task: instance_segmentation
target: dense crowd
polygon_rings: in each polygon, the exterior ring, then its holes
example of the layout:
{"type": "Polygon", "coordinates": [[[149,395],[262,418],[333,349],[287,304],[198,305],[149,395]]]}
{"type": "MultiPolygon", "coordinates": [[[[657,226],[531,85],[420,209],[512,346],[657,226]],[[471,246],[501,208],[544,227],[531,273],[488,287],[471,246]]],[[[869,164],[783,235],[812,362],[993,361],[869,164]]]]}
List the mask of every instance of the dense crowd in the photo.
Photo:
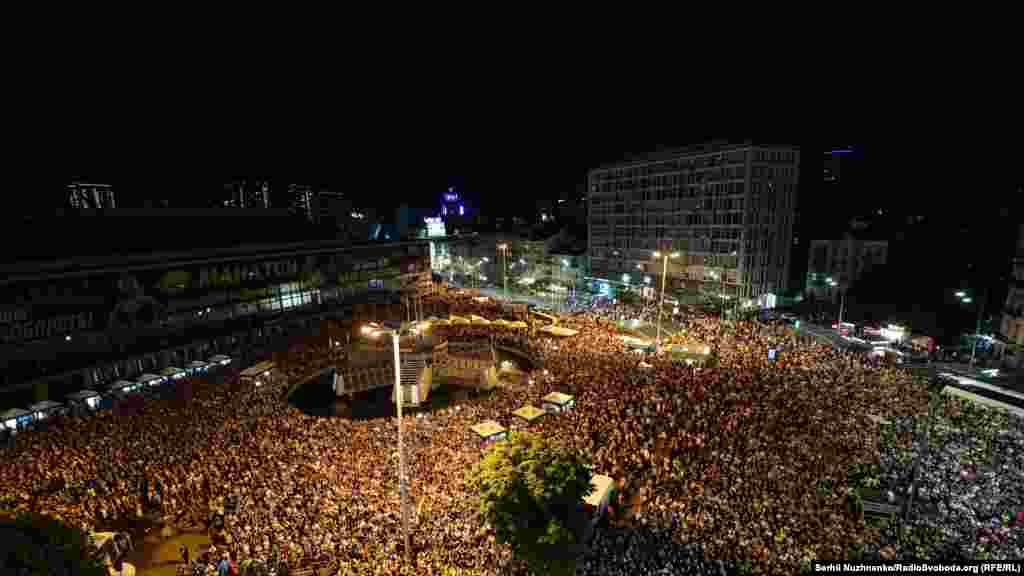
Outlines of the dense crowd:
{"type": "MultiPolygon", "coordinates": [[[[147,504],[157,502],[166,519],[213,520],[215,543],[234,562],[328,563],[341,574],[436,574],[441,567],[462,567],[490,575],[511,565],[508,547],[496,543],[478,516],[463,476],[485,449],[468,427],[491,418],[514,430],[528,427],[587,454],[598,472],[615,477],[622,495],[615,507],[630,510],[636,533],[600,528],[580,572],[587,575],[682,573],[680,569],[715,572],[702,557],[752,560],[772,573],[791,573],[802,559],[843,559],[849,547],[877,539],[877,533],[848,512],[843,492],[819,490],[822,482],[842,487],[850,464],[878,462],[878,431],[868,415],[896,418],[920,413],[927,405],[927,390],[899,370],[865,364],[861,357],[814,343],[775,326],[690,316],[677,339],[707,343],[715,362],[691,367],[668,356],[628,354],[615,325],[599,313],[579,312],[561,320],[579,334],[569,338],[511,332],[499,326],[451,326],[442,330],[448,338],[487,337],[523,349],[539,362],[529,387],[503,390],[405,420],[411,479],[413,566],[402,568],[395,419],[352,420],[309,416],[286,404],[281,396],[201,383],[187,401],[152,401],[129,415],[104,412],[20,437],[16,446],[3,452],[0,496],[15,500],[17,508],[48,512],[85,527],[103,526],[114,518],[139,516],[147,504]],[[576,395],[576,407],[565,414],[545,416],[530,426],[510,413],[556,390],[576,395]],[[57,483],[91,487],[73,499],[47,488],[57,483]],[[670,546],[668,542],[702,543],[703,554],[692,546],[670,546]]],[[[506,307],[450,294],[442,298],[452,313],[508,318],[506,307]]]]}

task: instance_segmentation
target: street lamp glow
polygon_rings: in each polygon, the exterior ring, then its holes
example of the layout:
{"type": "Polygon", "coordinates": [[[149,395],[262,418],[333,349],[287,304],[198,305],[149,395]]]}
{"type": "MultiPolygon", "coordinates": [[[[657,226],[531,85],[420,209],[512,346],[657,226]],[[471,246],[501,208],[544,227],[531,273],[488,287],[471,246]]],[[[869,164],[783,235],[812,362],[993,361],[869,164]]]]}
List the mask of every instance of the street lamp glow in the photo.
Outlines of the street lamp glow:
{"type": "Polygon", "coordinates": [[[626,283],[629,283],[630,279],[630,275],[628,274],[623,274],[622,277],[622,281],[626,283]]]}
{"type": "Polygon", "coordinates": [[[963,298],[966,296],[966,292],[962,291],[959,291],[954,294],[959,298],[963,298]]]}
{"type": "Polygon", "coordinates": [[[964,297],[966,298],[962,298],[962,302],[966,303],[970,303],[972,302],[972,298],[968,297],[964,297]]]}
{"type": "Polygon", "coordinates": [[[659,258],[663,255],[658,251],[655,251],[654,253],[653,251],[653,255],[655,258],[659,258]]]}
{"type": "Polygon", "coordinates": [[[674,252],[669,255],[670,258],[676,258],[680,256],[680,253],[678,252],[674,252]]]}

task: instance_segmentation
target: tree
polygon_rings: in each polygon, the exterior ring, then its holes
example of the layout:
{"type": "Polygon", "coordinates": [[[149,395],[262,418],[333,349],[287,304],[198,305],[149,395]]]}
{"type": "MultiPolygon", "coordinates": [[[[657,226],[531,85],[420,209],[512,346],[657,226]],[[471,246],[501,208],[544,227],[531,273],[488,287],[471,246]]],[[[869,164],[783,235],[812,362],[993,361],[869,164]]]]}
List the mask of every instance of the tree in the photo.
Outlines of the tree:
{"type": "Polygon", "coordinates": [[[572,575],[583,534],[584,517],[581,513],[583,499],[592,492],[590,468],[581,456],[569,450],[550,444],[541,436],[528,433],[513,433],[508,441],[493,446],[484,457],[469,473],[468,482],[479,495],[480,512],[493,528],[499,541],[509,544],[518,558],[523,561],[537,574],[572,575]]]}
{"type": "Polygon", "coordinates": [[[108,569],[93,555],[93,546],[87,533],[51,517],[37,514],[21,514],[14,518],[0,521],[0,573],[16,576],[27,575],[53,575],[106,576],[108,569]]]}

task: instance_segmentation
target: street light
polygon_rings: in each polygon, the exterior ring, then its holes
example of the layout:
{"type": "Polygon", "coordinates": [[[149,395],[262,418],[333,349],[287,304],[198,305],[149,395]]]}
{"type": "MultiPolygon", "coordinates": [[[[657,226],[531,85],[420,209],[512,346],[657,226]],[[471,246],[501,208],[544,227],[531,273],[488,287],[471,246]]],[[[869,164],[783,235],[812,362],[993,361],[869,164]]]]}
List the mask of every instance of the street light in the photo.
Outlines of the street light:
{"type": "Polygon", "coordinates": [[[678,258],[680,254],[678,252],[666,253],[655,251],[653,254],[654,258],[663,258],[663,268],[661,292],[659,303],[659,308],[657,328],[657,341],[656,346],[659,351],[660,349],[661,335],[661,325],[664,302],[664,296],[667,274],[667,265],[669,258],[678,258]]]}
{"type": "Polygon", "coordinates": [[[497,246],[501,252],[502,256],[502,260],[504,287],[504,295],[506,300],[508,300],[507,277],[508,273],[507,258],[507,253],[508,247],[507,243],[502,243],[497,246]]]}
{"type": "MultiPolygon", "coordinates": [[[[974,367],[976,358],[976,352],[978,344],[982,321],[983,317],[984,305],[985,300],[983,295],[982,301],[977,304],[978,312],[977,322],[972,349],[970,362],[969,366],[974,367]]],[[[957,291],[955,294],[963,304],[969,304],[973,302],[973,300],[966,291],[957,291]]]]}
{"type": "MultiPolygon", "coordinates": [[[[837,323],[840,331],[841,331],[841,327],[845,305],[845,291],[840,288],[841,304],[837,323]]],[[[830,287],[835,288],[839,287],[839,284],[829,277],[825,280],[830,287]]]]}
{"type": "Polygon", "coordinates": [[[397,413],[399,465],[400,504],[401,512],[403,537],[406,563],[411,565],[411,550],[408,521],[407,487],[406,483],[403,429],[402,392],[400,382],[400,355],[399,332],[392,329],[385,329],[367,325],[361,328],[362,333],[376,338],[379,334],[390,334],[392,338],[394,370],[394,390],[397,413]]]}

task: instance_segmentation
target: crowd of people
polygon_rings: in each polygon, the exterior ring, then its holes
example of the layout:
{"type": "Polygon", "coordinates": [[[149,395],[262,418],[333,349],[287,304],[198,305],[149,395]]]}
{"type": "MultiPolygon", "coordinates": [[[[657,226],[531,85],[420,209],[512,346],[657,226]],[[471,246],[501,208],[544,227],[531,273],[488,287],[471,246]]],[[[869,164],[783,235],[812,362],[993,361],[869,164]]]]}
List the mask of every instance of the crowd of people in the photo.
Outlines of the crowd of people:
{"type": "MultiPolygon", "coordinates": [[[[927,403],[927,390],[905,374],[761,323],[692,316],[682,320],[683,338],[709,345],[716,362],[691,367],[668,356],[628,353],[616,327],[602,312],[580,311],[559,320],[578,334],[568,338],[505,331],[501,326],[451,326],[442,330],[448,338],[493,337],[497,342],[522,349],[537,361],[530,386],[506,389],[406,419],[414,559],[411,567],[403,562],[394,419],[315,418],[288,405],[282,397],[211,383],[198,384],[189,400],[155,400],[126,415],[102,412],[23,436],[2,454],[6,465],[0,469],[0,496],[13,500],[17,508],[45,512],[87,528],[100,527],[117,518],[136,517],[155,501],[167,519],[212,522],[215,543],[229,561],[329,565],[332,574],[438,574],[442,568],[465,568],[492,575],[516,567],[507,546],[497,543],[481,519],[463,476],[485,449],[468,428],[484,420],[496,420],[513,430],[529,428],[588,455],[597,472],[615,477],[621,495],[614,508],[627,511],[642,537],[600,528],[580,573],[594,575],[675,573],[680,566],[714,567],[702,557],[726,560],[751,559],[775,573],[791,573],[802,559],[843,559],[849,545],[873,539],[872,530],[847,512],[843,493],[815,490],[822,479],[840,487],[852,462],[878,462],[878,435],[869,414],[891,418],[920,412],[927,403]],[[575,408],[528,424],[511,414],[525,404],[541,405],[541,398],[554,390],[575,395],[575,408]],[[45,487],[57,483],[96,486],[72,500],[45,487]],[[702,544],[702,548],[661,545],[659,539],[702,544]]],[[[451,313],[510,319],[502,305],[450,294],[440,297],[451,313]]]]}

